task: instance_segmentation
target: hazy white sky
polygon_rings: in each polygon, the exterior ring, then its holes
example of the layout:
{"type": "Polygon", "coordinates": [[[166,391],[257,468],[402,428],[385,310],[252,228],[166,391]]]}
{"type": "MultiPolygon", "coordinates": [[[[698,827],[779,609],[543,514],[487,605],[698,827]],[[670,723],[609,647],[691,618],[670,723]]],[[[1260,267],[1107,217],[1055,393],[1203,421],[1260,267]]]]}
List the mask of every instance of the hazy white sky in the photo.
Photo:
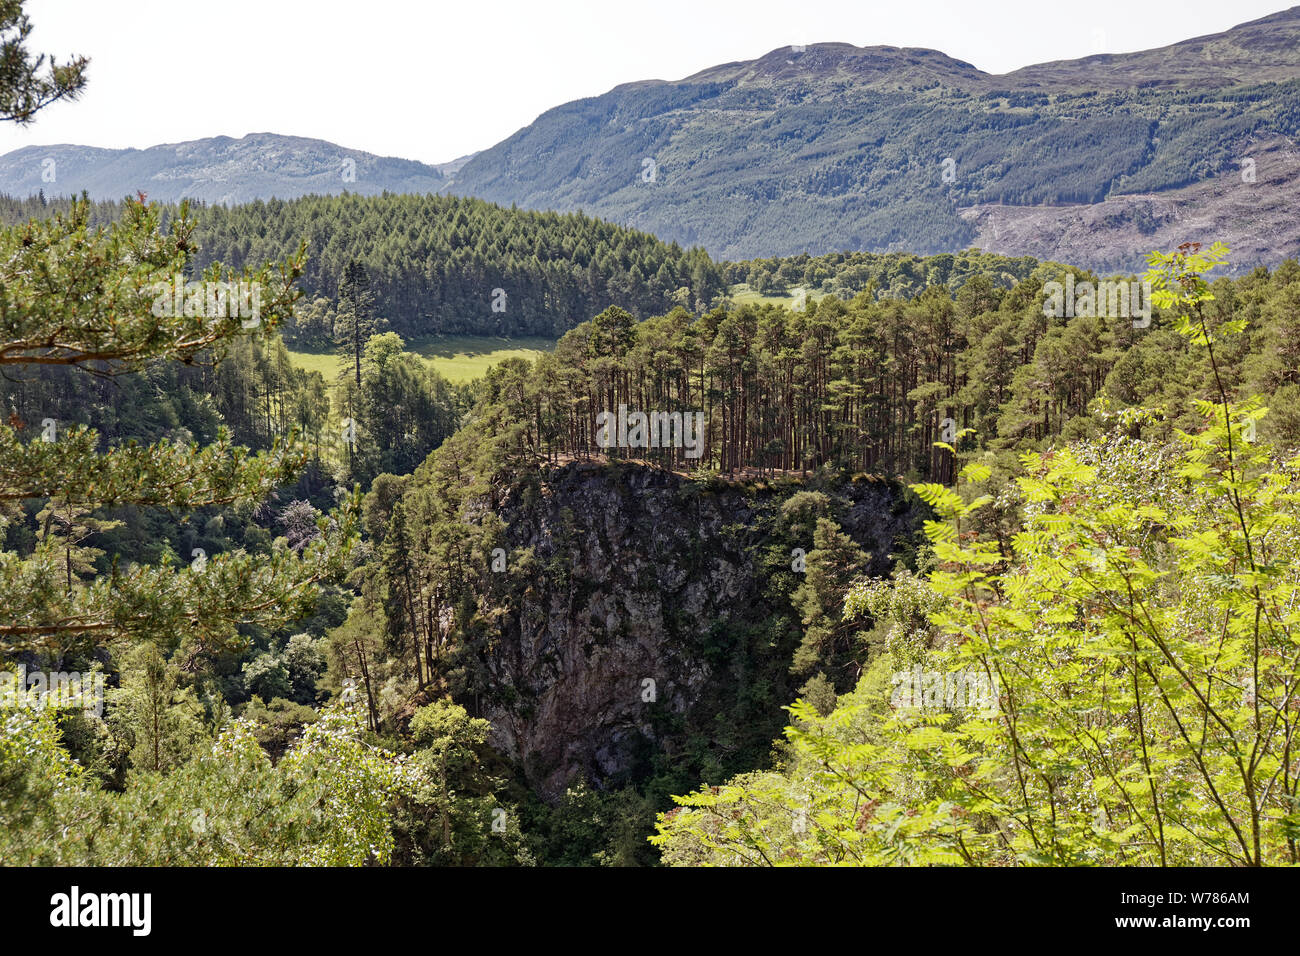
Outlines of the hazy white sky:
{"type": "Polygon", "coordinates": [[[755,58],[780,46],[828,41],[936,48],[989,72],[1003,73],[1031,63],[1155,47],[1218,31],[1284,8],[1275,0],[1181,0],[1175,5],[1099,0],[1081,4],[1044,0],[800,0],[794,3],[764,0],[277,0],[28,0],[35,51],[91,56],[88,91],[78,103],[50,106],[30,128],[0,127],[0,154],[20,146],[64,143],[135,148],[212,136],[272,132],[315,137],[380,154],[438,163],[494,144],[556,105],[638,79],[678,79],[718,63],[755,58]]]}

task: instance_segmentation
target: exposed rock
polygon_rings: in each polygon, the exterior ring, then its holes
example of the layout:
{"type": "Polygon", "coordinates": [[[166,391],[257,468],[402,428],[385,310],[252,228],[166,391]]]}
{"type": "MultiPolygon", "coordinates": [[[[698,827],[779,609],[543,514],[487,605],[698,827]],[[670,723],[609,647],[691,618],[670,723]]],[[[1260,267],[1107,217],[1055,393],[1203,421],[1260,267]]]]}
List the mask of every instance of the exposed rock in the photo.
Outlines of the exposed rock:
{"type": "Polygon", "coordinates": [[[1232,251],[1233,272],[1246,272],[1259,263],[1271,263],[1300,255],[1300,225],[1294,213],[1294,197],[1300,185],[1300,153],[1289,139],[1279,138],[1240,145],[1242,165],[1190,186],[1156,193],[1112,196],[1098,203],[1063,206],[1020,206],[983,204],[962,210],[961,215],[979,231],[973,244],[985,251],[1011,256],[1026,255],[1084,266],[1100,272],[1144,272],[1146,256],[1151,250],[1170,250],[1185,242],[1224,242],[1232,251]]]}
{"type": "MultiPolygon", "coordinates": [[[[717,712],[701,712],[720,691],[737,686],[736,670],[753,666],[743,651],[718,653],[732,631],[790,612],[785,594],[775,601],[768,591],[759,553],[774,543],[772,519],[781,500],[798,488],[758,491],[720,482],[700,482],[649,467],[574,463],[549,472],[539,491],[505,500],[501,510],[513,548],[531,548],[540,571],[533,592],[503,618],[500,658],[488,663],[502,692],[485,709],[497,749],[523,766],[531,784],[548,799],[556,799],[579,772],[598,785],[635,772],[649,752],[673,752],[689,733],[706,733],[717,712]]],[[[833,493],[842,509],[842,526],[873,558],[873,572],[885,572],[895,539],[910,534],[918,517],[893,482],[861,480],[844,483],[833,493]]],[[[733,729],[777,736],[782,715],[771,726],[733,729]]],[[[787,630],[798,639],[794,620],[787,630]]]]}

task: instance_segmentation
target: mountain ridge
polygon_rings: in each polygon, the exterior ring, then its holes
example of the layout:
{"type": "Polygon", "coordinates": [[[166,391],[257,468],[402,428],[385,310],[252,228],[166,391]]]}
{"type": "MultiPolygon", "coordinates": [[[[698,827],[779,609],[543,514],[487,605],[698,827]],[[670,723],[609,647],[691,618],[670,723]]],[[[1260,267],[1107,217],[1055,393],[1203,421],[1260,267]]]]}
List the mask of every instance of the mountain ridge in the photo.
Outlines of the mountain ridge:
{"type": "Polygon", "coordinates": [[[444,192],[454,175],[474,154],[442,164],[428,164],[396,157],[386,157],[313,138],[272,133],[250,133],[238,138],[224,135],[139,148],[112,149],[66,144],[23,147],[0,156],[0,191],[20,196],[42,191],[49,195],[78,195],[84,190],[97,199],[117,199],[140,191],[163,203],[191,199],[226,204],[273,198],[290,199],[309,194],[407,192],[444,192]]]}
{"type": "MultiPolygon", "coordinates": [[[[561,104],[465,164],[450,190],[528,208],[586,211],[731,260],[848,250],[934,254],[987,245],[994,235],[1017,237],[1002,253],[1051,259],[1077,207],[1111,203],[1101,218],[1102,241],[1089,241],[1090,266],[1141,268],[1140,246],[1152,233],[1139,198],[1224,181],[1205,195],[1215,206],[1206,217],[1180,218],[1187,205],[1173,202],[1168,235],[1185,242],[1240,237],[1249,223],[1233,218],[1243,204],[1227,189],[1241,174],[1253,150],[1300,142],[1300,7],[1153,50],[1046,63],[995,76],[936,50],[832,43],[774,50],[757,59],[717,65],[678,80],[624,84],[604,94],[561,104]],[[1194,231],[1204,221],[1229,224],[1231,236],[1206,236],[1194,231]],[[1029,220],[1005,210],[1046,210],[1029,220]],[[999,216],[1022,220],[1009,230],[999,216]]],[[[1300,228],[1287,225],[1264,254],[1240,265],[1267,264],[1300,253],[1300,228]]]]}
{"type": "Polygon", "coordinates": [[[936,254],[977,246],[1013,255],[1055,258],[1064,233],[1085,237],[1083,266],[1129,269],[1141,266],[1140,247],[1156,234],[1149,211],[1161,207],[1160,240],[1249,240],[1254,223],[1270,222],[1270,246],[1253,243],[1242,269],[1300,254],[1300,226],[1279,221],[1268,190],[1300,188],[1300,175],[1289,162],[1247,180],[1245,165],[1285,158],[1300,140],[1300,6],[1224,30],[1148,50],[1037,64],[993,75],[935,49],[831,43],[779,48],[754,59],[714,65],[679,80],[630,80],[602,94],[557,105],[491,148],[442,164],[426,164],[352,150],[319,140],[262,133],[115,151],[69,145],[23,148],[0,157],[0,192],[78,194],[114,199],[139,190],[166,202],[188,197],[226,204],[320,193],[453,193],[533,210],[580,211],[730,260],[850,250],[936,254]],[[58,169],[53,183],[41,179],[47,159],[58,169]],[[1244,199],[1239,187],[1257,187],[1258,205],[1244,199]],[[1207,223],[1227,233],[1200,235],[1207,223]],[[1195,212],[1188,198],[1210,204],[1195,212]]]}

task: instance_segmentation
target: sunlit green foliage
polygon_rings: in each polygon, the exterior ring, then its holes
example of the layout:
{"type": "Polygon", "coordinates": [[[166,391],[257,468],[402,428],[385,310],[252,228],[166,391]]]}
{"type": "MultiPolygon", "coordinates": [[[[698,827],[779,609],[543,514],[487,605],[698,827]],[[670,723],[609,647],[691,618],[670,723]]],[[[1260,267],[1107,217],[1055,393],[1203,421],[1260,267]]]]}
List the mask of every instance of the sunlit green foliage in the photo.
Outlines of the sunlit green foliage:
{"type": "Polygon", "coordinates": [[[346,703],[328,707],[281,760],[274,765],[255,737],[252,723],[235,720],[196,756],[167,773],[143,772],[122,795],[98,790],[58,745],[53,713],[14,708],[3,710],[6,733],[0,747],[0,804],[7,825],[0,827],[0,859],[11,865],[154,865],[213,866],[358,865],[387,863],[393,849],[391,807],[396,794],[413,781],[404,761],[361,740],[361,715],[346,703]]]}
{"type": "MultiPolygon", "coordinates": [[[[858,687],[826,718],[802,701],[792,708],[791,755],[784,772],[747,777],[680,799],[682,808],[662,816],[656,841],[676,863],[877,863],[1114,865],[1295,864],[1300,820],[1295,739],[1300,681],[1300,462],[1255,439],[1254,423],[1266,414],[1259,402],[1232,403],[1222,388],[1217,402],[1201,402],[1202,427],[1165,446],[1118,437],[1024,458],[1020,486],[1026,520],[1008,552],[965,531],[990,498],[931,484],[916,487],[941,518],[928,527],[936,563],[929,585],[940,598],[921,660],[942,675],[975,669],[997,688],[996,702],[914,707],[887,700],[882,680],[896,660],[882,655],[858,687]]],[[[1200,274],[1220,263],[1224,249],[1153,255],[1151,277],[1179,332],[1216,367],[1216,350],[1244,329],[1243,323],[1209,321],[1212,293],[1200,274]]],[[[990,477],[987,466],[969,464],[962,483],[977,487],[990,477]]]]}

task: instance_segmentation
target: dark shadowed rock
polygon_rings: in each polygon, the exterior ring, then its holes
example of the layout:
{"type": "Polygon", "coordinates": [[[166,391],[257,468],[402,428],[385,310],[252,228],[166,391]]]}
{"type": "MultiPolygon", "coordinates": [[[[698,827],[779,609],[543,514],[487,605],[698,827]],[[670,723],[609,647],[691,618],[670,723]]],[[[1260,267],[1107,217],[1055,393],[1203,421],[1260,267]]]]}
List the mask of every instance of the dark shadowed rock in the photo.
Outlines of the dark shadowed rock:
{"type": "MultiPolygon", "coordinates": [[[[653,753],[675,753],[691,735],[715,735],[720,753],[755,737],[764,745],[779,734],[784,714],[770,715],[750,727],[717,727],[721,694],[734,694],[758,663],[739,635],[791,614],[786,595],[773,597],[764,549],[778,548],[776,561],[785,569],[789,551],[771,530],[776,508],[794,489],[754,490],[721,482],[699,482],[647,466],[574,463],[549,472],[537,492],[504,501],[501,510],[513,548],[530,548],[542,572],[527,597],[503,615],[499,656],[487,663],[501,692],[483,713],[492,721],[494,745],[521,765],[537,791],[554,800],[580,772],[597,785],[637,776],[653,753]]],[[[893,482],[863,480],[842,483],[831,491],[843,527],[872,558],[872,572],[885,573],[898,540],[910,536],[919,517],[893,482]]],[[[790,646],[763,649],[779,675],[788,667],[790,646]]],[[[790,620],[787,637],[797,643],[797,622],[790,620]]]]}

